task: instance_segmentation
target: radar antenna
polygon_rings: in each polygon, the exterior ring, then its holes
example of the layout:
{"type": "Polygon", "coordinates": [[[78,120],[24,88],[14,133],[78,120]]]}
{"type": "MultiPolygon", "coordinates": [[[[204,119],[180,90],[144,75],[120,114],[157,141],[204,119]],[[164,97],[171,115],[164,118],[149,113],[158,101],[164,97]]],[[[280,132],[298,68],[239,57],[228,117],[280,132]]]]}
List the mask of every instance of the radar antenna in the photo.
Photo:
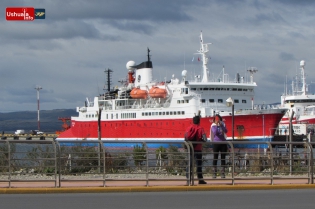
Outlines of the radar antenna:
{"type": "Polygon", "coordinates": [[[254,73],[258,72],[258,69],[255,67],[249,67],[247,71],[250,73],[250,83],[253,83],[253,77],[254,73]]]}

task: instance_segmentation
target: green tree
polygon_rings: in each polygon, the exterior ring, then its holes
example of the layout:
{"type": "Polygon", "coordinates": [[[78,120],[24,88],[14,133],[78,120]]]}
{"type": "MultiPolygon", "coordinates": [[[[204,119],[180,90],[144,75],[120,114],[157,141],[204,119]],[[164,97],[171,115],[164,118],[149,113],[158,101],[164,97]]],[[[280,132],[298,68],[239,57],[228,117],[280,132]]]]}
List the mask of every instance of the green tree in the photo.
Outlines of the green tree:
{"type": "Polygon", "coordinates": [[[146,159],[146,150],[143,144],[141,147],[139,145],[135,145],[133,151],[133,156],[134,162],[136,166],[140,166],[141,169],[141,166],[146,159]]]}

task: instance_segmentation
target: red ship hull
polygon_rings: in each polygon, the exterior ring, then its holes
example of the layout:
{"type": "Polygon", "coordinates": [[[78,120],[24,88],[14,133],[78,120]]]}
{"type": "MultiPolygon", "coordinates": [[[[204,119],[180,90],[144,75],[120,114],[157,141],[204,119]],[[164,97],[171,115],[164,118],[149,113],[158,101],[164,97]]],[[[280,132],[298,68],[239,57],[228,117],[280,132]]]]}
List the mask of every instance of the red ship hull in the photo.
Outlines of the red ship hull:
{"type": "MultiPolygon", "coordinates": [[[[131,120],[101,121],[101,140],[127,140],[131,139],[146,140],[183,140],[185,130],[192,122],[192,118],[188,118],[184,119],[173,119],[139,120],[131,120]]],[[[234,116],[234,140],[270,141],[274,135],[277,126],[283,115],[284,114],[274,114],[240,115],[234,116]]],[[[60,134],[58,139],[88,139],[92,140],[98,139],[98,124],[97,120],[91,121],[81,121],[72,119],[70,129],[60,134]]],[[[201,118],[201,125],[205,130],[208,138],[212,118],[208,117],[201,118]]],[[[228,131],[227,135],[230,140],[232,137],[232,116],[226,116],[222,118],[225,121],[228,131]]]]}

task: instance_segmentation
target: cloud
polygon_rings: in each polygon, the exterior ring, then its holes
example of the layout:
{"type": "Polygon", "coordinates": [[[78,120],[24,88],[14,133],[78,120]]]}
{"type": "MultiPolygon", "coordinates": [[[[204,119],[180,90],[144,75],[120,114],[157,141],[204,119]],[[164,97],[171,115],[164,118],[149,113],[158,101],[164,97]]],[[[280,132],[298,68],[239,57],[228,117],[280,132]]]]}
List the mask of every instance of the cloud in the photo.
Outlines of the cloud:
{"type": "Polygon", "coordinates": [[[296,60],[293,54],[282,52],[281,52],[279,56],[280,59],[284,61],[296,60]]]}
{"type": "Polygon", "coordinates": [[[209,48],[210,61],[208,67],[215,79],[225,66],[226,73],[230,73],[230,80],[234,79],[236,73],[243,74],[248,67],[257,67],[258,71],[253,78],[257,83],[255,101],[270,103],[279,101],[283,88],[283,83],[286,75],[292,77],[297,71],[301,59],[306,60],[307,79],[309,83],[315,79],[310,70],[314,68],[315,31],[313,24],[315,17],[313,10],[315,2],[306,0],[298,1],[267,0],[263,1],[238,0],[232,1],[209,0],[194,1],[188,0],[178,1],[134,0],[107,1],[95,0],[88,1],[82,0],[35,0],[31,2],[23,0],[10,1],[6,0],[0,2],[0,11],[4,11],[7,6],[32,6],[46,9],[46,19],[29,22],[6,22],[4,16],[0,16],[0,42],[2,49],[0,53],[0,102],[0,111],[29,110],[36,108],[36,85],[40,85],[44,88],[40,91],[44,109],[74,108],[83,105],[86,98],[92,98],[101,92],[105,84],[104,70],[109,68],[114,71],[112,75],[113,87],[120,84],[116,81],[126,78],[128,72],[125,66],[130,59],[138,63],[146,60],[146,50],[148,46],[151,50],[154,79],[159,80],[169,79],[173,73],[179,79],[183,69],[188,70],[188,75],[201,72],[201,65],[190,61],[199,48],[199,34],[202,29],[205,41],[213,43],[209,48]]]}

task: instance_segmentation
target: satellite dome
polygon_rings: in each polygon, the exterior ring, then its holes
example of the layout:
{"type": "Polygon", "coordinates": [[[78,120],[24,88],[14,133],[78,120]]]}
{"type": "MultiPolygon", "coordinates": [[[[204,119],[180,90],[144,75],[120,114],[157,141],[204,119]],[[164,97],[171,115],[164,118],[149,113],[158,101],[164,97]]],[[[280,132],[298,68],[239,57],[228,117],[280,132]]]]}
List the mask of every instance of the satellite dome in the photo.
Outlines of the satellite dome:
{"type": "Polygon", "coordinates": [[[132,70],[135,68],[131,67],[136,65],[137,64],[133,61],[128,61],[126,65],[126,67],[128,70],[132,70]]]}
{"type": "Polygon", "coordinates": [[[300,66],[303,67],[305,66],[305,61],[303,60],[300,61],[300,66]]]}
{"type": "Polygon", "coordinates": [[[187,70],[183,70],[182,72],[182,76],[185,77],[187,73],[187,70]]]}

